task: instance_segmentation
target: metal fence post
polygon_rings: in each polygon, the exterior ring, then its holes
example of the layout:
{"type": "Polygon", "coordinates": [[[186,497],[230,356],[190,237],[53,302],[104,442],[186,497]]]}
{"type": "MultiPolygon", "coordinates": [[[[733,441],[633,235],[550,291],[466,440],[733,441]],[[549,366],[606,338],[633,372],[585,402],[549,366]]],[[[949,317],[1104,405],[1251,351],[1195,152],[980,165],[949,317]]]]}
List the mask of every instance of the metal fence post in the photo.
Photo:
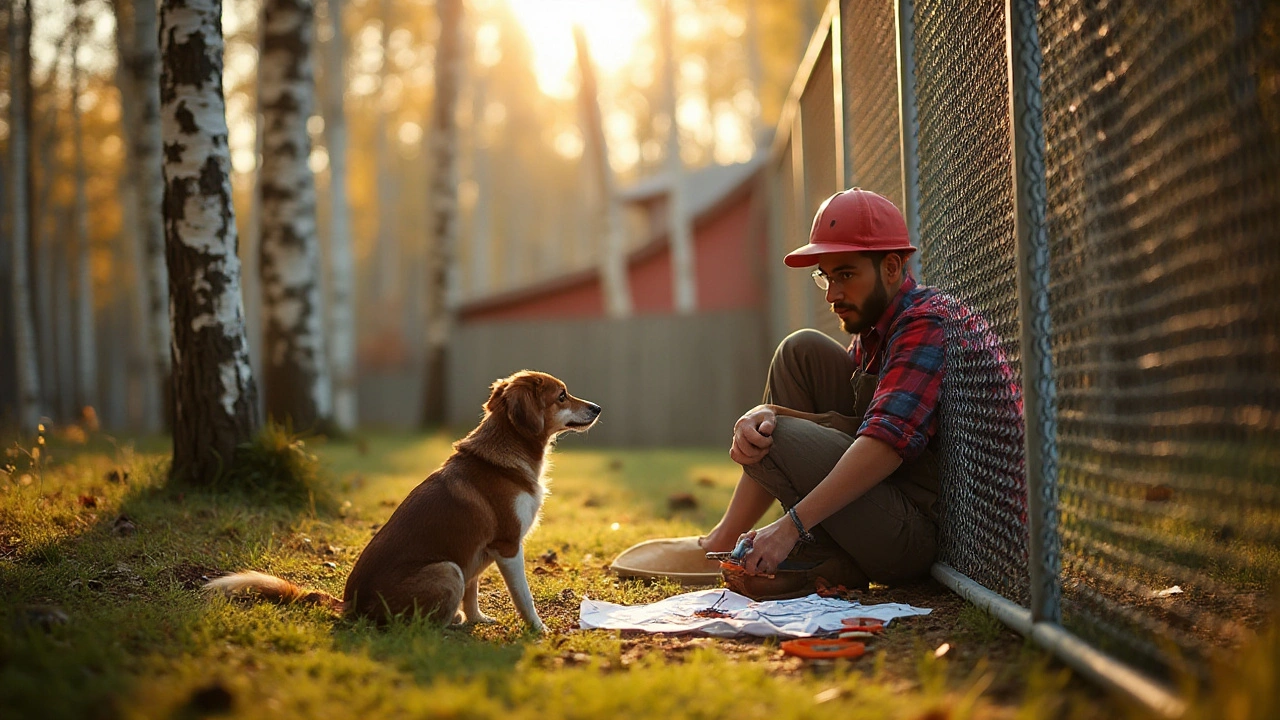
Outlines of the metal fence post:
{"type": "Polygon", "coordinates": [[[1040,75],[1042,60],[1037,27],[1036,0],[1008,0],[1007,11],[1014,199],[1015,237],[1017,246],[1021,357],[1025,429],[1025,468],[1028,491],[1030,606],[1033,622],[1061,623],[1060,542],[1058,531],[1058,509],[1056,423],[1056,389],[1053,372],[1049,294],[1050,260],[1047,235],[1043,121],[1040,75]]]}
{"type": "MultiPolygon", "coordinates": [[[[919,210],[919,157],[918,136],[919,126],[915,90],[915,79],[914,0],[896,0],[896,21],[899,82],[899,110],[902,166],[903,198],[902,210],[912,244],[921,249],[919,210]]],[[[917,278],[921,277],[921,253],[912,253],[909,263],[911,271],[917,278]]]]}

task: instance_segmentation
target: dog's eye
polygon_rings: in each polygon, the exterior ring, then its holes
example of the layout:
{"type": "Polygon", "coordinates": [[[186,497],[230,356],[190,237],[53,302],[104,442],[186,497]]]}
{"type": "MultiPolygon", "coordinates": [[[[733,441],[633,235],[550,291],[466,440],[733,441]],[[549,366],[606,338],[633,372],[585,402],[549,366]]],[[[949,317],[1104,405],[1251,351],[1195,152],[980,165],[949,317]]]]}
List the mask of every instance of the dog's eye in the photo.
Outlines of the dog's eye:
{"type": "Polygon", "coordinates": [[[557,398],[558,402],[563,402],[567,399],[567,394],[565,390],[562,390],[557,398]]]}

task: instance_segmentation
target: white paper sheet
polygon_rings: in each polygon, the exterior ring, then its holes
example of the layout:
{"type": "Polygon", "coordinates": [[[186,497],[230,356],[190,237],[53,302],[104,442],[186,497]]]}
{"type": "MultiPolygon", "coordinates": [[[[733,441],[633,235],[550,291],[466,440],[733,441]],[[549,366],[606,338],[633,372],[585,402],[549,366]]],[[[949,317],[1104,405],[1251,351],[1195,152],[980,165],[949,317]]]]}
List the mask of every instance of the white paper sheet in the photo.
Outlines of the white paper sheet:
{"type": "Polygon", "coordinates": [[[584,598],[580,606],[580,628],[586,629],[632,630],[655,633],[698,633],[719,637],[754,636],[810,637],[840,631],[842,619],[850,617],[873,617],[887,624],[895,618],[929,614],[931,610],[898,603],[867,605],[835,598],[824,598],[814,594],[801,598],[756,603],[744,596],[728,590],[701,590],[671,597],[653,604],[626,606],[584,598]],[[693,613],[714,606],[719,610],[729,613],[731,617],[719,618],[700,617],[693,613]]]}

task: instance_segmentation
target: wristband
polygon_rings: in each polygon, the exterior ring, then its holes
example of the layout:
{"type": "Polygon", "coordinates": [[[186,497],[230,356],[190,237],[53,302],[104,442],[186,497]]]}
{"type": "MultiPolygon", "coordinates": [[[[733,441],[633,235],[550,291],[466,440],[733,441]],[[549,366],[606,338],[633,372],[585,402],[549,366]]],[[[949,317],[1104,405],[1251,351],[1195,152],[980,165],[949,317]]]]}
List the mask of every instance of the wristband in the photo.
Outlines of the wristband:
{"type": "Polygon", "coordinates": [[[786,511],[799,533],[799,540],[806,543],[816,543],[817,539],[814,535],[805,529],[796,512],[794,505],[786,511]]]}

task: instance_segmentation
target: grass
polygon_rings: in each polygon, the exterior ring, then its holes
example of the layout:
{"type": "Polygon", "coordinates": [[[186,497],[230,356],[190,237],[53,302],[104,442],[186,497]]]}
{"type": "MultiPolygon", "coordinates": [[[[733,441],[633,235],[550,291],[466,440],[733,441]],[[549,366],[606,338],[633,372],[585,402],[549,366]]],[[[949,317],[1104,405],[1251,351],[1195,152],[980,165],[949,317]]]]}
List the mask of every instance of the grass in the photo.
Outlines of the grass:
{"type": "Polygon", "coordinates": [[[401,498],[448,454],[448,436],[373,435],[339,443],[307,443],[333,499],[329,508],[266,500],[249,492],[206,493],[164,485],[165,442],[126,443],[99,436],[14,445],[0,483],[0,701],[4,718],[294,717],[598,717],[783,718],[827,715],[875,718],[1106,717],[1131,714],[953,595],[933,589],[880,590],[884,599],[929,603],[935,614],[901,621],[860,661],[807,663],[783,655],[774,644],[575,630],[579,601],[585,596],[621,603],[649,602],[684,590],[672,584],[620,581],[603,569],[617,552],[645,538],[694,534],[712,525],[732,492],[737,468],[718,450],[583,450],[570,437],[554,458],[552,493],[526,548],[533,596],[550,632],[541,638],[525,633],[495,571],[481,579],[481,607],[500,621],[494,626],[440,628],[409,620],[381,629],[310,608],[238,603],[206,597],[196,590],[204,576],[237,569],[261,569],[340,596],[353,560],[401,498]],[[693,508],[670,510],[668,496],[691,493],[693,508]]]}

